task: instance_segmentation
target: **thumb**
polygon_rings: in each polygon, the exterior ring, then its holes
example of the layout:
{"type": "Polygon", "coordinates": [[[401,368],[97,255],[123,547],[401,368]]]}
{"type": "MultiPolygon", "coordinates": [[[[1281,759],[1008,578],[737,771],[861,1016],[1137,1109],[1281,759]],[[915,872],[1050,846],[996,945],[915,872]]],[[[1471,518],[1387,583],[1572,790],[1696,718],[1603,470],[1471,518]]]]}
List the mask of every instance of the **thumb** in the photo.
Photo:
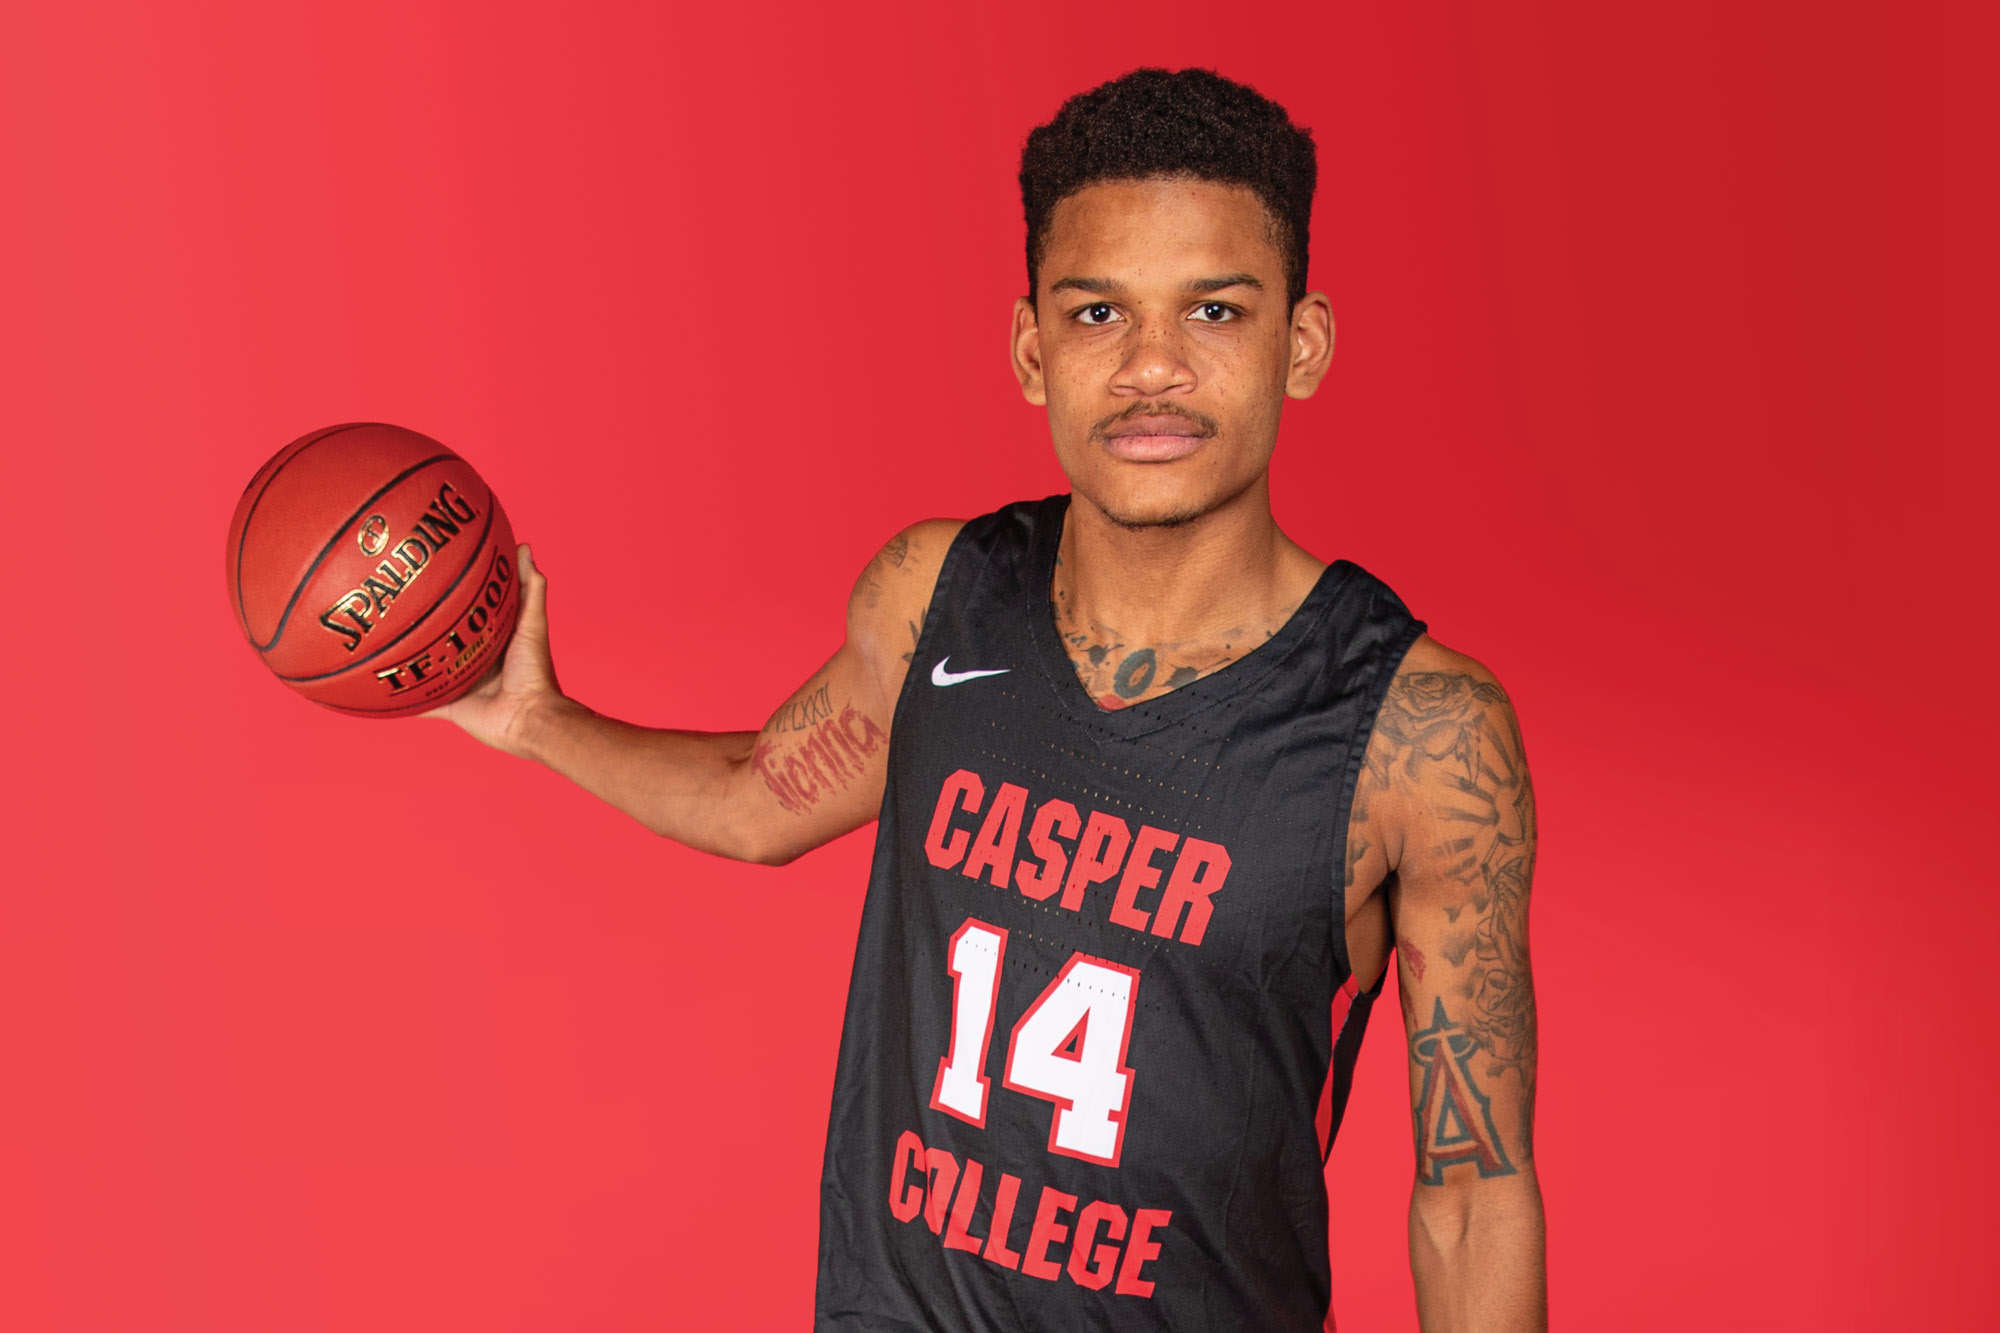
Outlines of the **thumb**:
{"type": "Polygon", "coordinates": [[[523,582],[521,611],[517,631],[524,630],[537,637],[546,636],[546,611],[547,579],[535,563],[530,545],[523,543],[517,547],[517,561],[523,582]]]}

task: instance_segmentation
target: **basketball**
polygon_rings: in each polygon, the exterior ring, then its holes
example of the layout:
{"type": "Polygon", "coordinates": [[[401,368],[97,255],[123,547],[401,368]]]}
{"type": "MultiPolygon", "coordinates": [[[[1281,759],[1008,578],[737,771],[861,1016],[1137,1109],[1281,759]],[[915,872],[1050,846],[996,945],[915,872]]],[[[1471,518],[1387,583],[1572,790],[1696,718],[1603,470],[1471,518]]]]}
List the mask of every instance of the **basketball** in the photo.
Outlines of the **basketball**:
{"type": "Polygon", "coordinates": [[[442,444],[418,432],[387,424],[353,422],[312,432],[280,450],[253,476],[237,505],[226,538],[226,579],[232,609],[247,640],[278,679],[317,704],[351,715],[386,718],[414,715],[445,704],[471,689],[500,659],[519,614],[514,532],[497,498],[469,464],[442,444]]]}

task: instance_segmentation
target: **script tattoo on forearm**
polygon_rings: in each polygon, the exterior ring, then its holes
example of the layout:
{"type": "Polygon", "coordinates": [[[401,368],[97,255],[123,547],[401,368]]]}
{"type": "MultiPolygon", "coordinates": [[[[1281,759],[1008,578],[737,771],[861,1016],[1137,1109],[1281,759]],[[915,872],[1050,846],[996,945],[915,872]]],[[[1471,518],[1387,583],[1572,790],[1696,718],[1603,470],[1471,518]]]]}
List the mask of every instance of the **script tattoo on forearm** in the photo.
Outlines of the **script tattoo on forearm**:
{"type": "MultiPolygon", "coordinates": [[[[1474,1157],[1424,1156],[1423,1146],[1448,1138],[1442,1120],[1425,1124],[1423,1116],[1455,1115],[1454,1125],[1476,1138],[1491,1125],[1480,1083],[1511,1072],[1521,1080],[1523,1151],[1531,1157],[1538,1033],[1527,941],[1527,908],[1535,848],[1535,805],[1519,731],[1504,691],[1493,682],[1462,672],[1407,672],[1395,678],[1378,716],[1352,818],[1358,824],[1368,820],[1368,798],[1396,788],[1421,792],[1443,825],[1436,845],[1412,850],[1438,878],[1462,888],[1462,897],[1442,909],[1453,927],[1436,953],[1464,978],[1455,988],[1464,1005],[1438,997],[1430,1026],[1411,1040],[1411,1060],[1425,1071],[1417,1130],[1421,1159],[1441,1166],[1474,1157]],[[1485,1057],[1476,1073],[1470,1057],[1475,1050],[1485,1057]],[[1471,1098],[1475,1106],[1456,1106],[1453,1098],[1471,1098]]],[[[1512,1170],[1496,1139],[1480,1160],[1482,1176],[1512,1170]]],[[[1416,981],[1435,963],[1407,946],[1403,964],[1416,981]]]]}

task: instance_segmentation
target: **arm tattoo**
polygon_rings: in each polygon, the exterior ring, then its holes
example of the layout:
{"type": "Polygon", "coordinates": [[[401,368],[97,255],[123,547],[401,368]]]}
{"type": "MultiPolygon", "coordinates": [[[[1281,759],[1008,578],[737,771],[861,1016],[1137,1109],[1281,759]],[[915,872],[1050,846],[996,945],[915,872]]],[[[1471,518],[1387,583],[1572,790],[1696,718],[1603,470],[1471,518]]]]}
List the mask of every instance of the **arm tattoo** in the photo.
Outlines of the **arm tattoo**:
{"type": "MultiPolygon", "coordinates": [[[[1520,735],[1504,691],[1496,684],[1462,672],[1409,672],[1396,677],[1381,708],[1351,819],[1358,823],[1368,820],[1368,797],[1396,789],[1421,790],[1439,825],[1437,842],[1411,854],[1426,859],[1433,874],[1462,891],[1457,901],[1442,905],[1446,921],[1460,929],[1446,934],[1437,952],[1452,969],[1465,969],[1464,983],[1452,988],[1468,1002],[1457,1024],[1447,1017],[1444,996],[1438,996],[1430,1027],[1411,1039],[1411,1059],[1424,1070],[1425,1093],[1418,1104],[1420,1160],[1441,1166],[1475,1157],[1424,1156],[1424,1144],[1437,1148],[1455,1132],[1478,1136],[1472,1120],[1486,1113],[1470,1055],[1484,1053],[1480,1073],[1489,1080],[1511,1071],[1522,1080],[1524,1150],[1530,1155],[1538,1034],[1527,941],[1527,904],[1533,864],[1537,818],[1520,735]],[[1455,1105],[1454,1097],[1470,1097],[1481,1109],[1455,1105]],[[1445,1121],[1423,1122],[1426,1113],[1451,1121],[1445,1121]]],[[[1405,964],[1417,981],[1438,958],[1426,959],[1411,946],[1404,951],[1405,964]]],[[[1478,1156],[1483,1176],[1513,1170],[1501,1152],[1496,1160],[1478,1156]]]]}
{"type": "Polygon", "coordinates": [[[780,720],[794,715],[802,703],[826,696],[826,687],[799,697],[785,705],[754,744],[751,762],[766,785],[788,812],[805,815],[821,800],[848,787],[867,772],[869,759],[886,744],[888,736],[873,720],[849,703],[836,718],[829,705],[817,721],[799,726],[804,739],[779,725],[780,720]]]}
{"type": "Polygon", "coordinates": [[[1409,968],[1416,979],[1421,981],[1425,973],[1426,961],[1424,954],[1408,939],[1399,937],[1396,942],[1397,949],[1405,965],[1409,968]]]}
{"type": "Polygon", "coordinates": [[[857,596],[865,608],[872,611],[878,607],[884,592],[884,577],[889,571],[902,569],[913,547],[907,534],[898,534],[881,549],[865,569],[857,591],[857,596]]]}
{"type": "Polygon", "coordinates": [[[804,730],[832,716],[829,698],[831,680],[823,681],[815,688],[810,687],[781,706],[765,726],[767,731],[778,733],[804,730]]]}
{"type": "Polygon", "coordinates": [[[1481,1044],[1447,1017],[1442,997],[1435,999],[1430,1026],[1413,1034],[1409,1040],[1410,1060],[1422,1069],[1421,1085],[1413,1109],[1413,1128],[1418,1157],[1416,1173],[1421,1184],[1443,1185],[1445,1167],[1463,1163],[1475,1164],[1481,1178],[1515,1174],[1516,1169],[1507,1158],[1490,1111],[1490,1100],[1478,1085],[1472,1059],[1481,1044]]]}

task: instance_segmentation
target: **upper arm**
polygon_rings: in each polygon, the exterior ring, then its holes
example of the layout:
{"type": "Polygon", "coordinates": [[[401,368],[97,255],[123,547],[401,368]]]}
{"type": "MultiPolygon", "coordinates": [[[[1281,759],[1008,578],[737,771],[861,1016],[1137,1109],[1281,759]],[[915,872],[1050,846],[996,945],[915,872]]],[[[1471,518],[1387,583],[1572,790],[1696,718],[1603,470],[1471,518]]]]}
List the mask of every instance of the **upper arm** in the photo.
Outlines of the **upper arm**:
{"type": "Polygon", "coordinates": [[[962,523],[931,519],[904,530],[888,541],[862,571],[850,594],[844,642],[828,662],[778,708],[757,734],[747,761],[761,792],[757,798],[768,832],[760,859],[780,863],[865,824],[878,813],[885,782],[889,735],[896,704],[946,551],[962,523]]]}
{"type": "Polygon", "coordinates": [[[1381,844],[1364,854],[1380,860],[1396,944],[1420,1184],[1452,1185],[1516,1174],[1531,1161],[1536,1064],[1536,1013],[1528,944],[1528,904],[1536,847],[1535,803],[1517,719],[1505,691],[1483,666],[1426,638],[1410,651],[1388,692],[1371,738],[1361,785],[1366,804],[1360,816],[1381,844]]]}

